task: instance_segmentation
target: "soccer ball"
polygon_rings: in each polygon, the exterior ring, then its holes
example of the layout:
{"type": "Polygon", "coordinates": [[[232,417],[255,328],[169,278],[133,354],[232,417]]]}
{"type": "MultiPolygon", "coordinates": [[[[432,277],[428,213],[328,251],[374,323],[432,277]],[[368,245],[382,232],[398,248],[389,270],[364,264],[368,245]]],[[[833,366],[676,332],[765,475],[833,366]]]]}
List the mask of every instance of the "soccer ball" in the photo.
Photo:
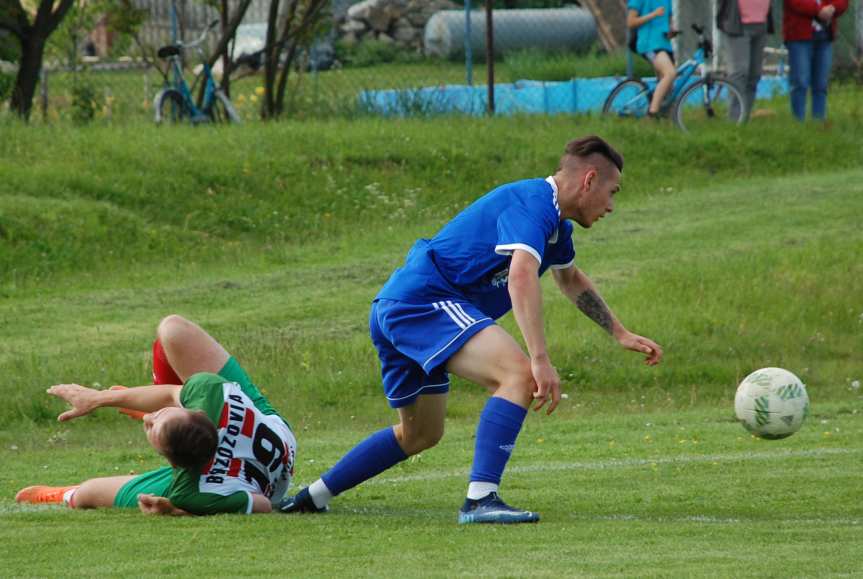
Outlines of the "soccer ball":
{"type": "Polygon", "coordinates": [[[784,369],[768,367],[752,372],[739,384],[735,398],[735,409],[736,417],[749,432],[756,436],[767,439],[781,439],[790,436],[799,430],[809,412],[809,398],[804,384],[792,373],[784,369]]]}

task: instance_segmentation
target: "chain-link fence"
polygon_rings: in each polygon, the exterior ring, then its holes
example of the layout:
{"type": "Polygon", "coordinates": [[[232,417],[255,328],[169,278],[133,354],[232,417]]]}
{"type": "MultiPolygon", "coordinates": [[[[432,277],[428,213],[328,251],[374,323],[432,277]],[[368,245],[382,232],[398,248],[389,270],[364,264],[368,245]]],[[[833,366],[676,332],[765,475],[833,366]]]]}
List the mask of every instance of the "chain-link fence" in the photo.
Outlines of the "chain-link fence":
{"type": "MultiPolygon", "coordinates": [[[[316,32],[290,61],[291,70],[285,91],[283,117],[296,118],[366,114],[408,115],[447,112],[484,113],[489,106],[485,2],[456,0],[329,0],[316,32]]],[[[650,64],[626,49],[626,0],[584,0],[577,5],[561,0],[499,0],[493,7],[495,108],[497,112],[575,113],[596,111],[629,65],[634,76],[652,76],[650,64]]],[[[152,121],[155,96],[169,80],[166,63],[155,56],[156,49],[177,39],[189,42],[201,35],[212,21],[240,6],[244,0],[129,0],[142,17],[132,39],[123,40],[109,18],[92,18],[89,29],[72,35],[73,44],[49,54],[42,72],[32,118],[45,121],[109,122],[152,121]]],[[[247,122],[261,118],[265,82],[262,61],[272,0],[251,0],[228,53],[231,70],[228,93],[240,116],[247,122]]],[[[840,33],[834,45],[835,65],[840,74],[860,68],[860,0],[852,0],[850,11],[840,19],[840,33]]],[[[689,24],[697,23],[713,27],[715,0],[674,0],[678,27],[685,31],[675,44],[679,54],[686,57],[695,47],[689,24]]],[[[781,31],[770,38],[771,50],[766,57],[768,74],[784,72],[781,31]]],[[[191,49],[184,54],[185,77],[190,83],[201,70],[201,58],[191,49]]],[[[0,74],[0,93],[14,73],[8,63],[0,74]]],[[[213,33],[205,45],[207,54],[213,52],[219,34],[213,33]]],[[[221,58],[213,65],[217,83],[225,66],[221,58]]],[[[777,29],[781,30],[781,2],[774,2],[777,29]]],[[[722,68],[721,49],[714,64],[722,68]]]]}

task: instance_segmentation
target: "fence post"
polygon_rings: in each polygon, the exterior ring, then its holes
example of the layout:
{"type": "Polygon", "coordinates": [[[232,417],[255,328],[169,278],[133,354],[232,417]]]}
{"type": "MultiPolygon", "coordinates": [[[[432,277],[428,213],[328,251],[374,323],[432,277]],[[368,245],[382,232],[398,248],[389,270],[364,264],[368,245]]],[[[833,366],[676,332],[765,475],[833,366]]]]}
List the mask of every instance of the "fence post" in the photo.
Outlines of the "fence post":
{"type": "Polygon", "coordinates": [[[48,119],[48,75],[43,65],[40,71],[40,92],[41,106],[43,118],[43,121],[47,123],[48,119]]]}
{"type": "Polygon", "coordinates": [[[494,81],[494,67],[493,28],[493,0],[485,0],[486,16],[486,47],[488,94],[487,113],[492,117],[495,112],[495,105],[494,98],[495,94],[494,81]]]}
{"type": "Polygon", "coordinates": [[[466,74],[466,81],[468,86],[472,86],[472,63],[473,65],[471,30],[471,0],[465,0],[464,4],[465,16],[465,52],[466,74]]]}
{"type": "Polygon", "coordinates": [[[863,0],[857,0],[856,5],[856,40],[857,56],[863,60],[863,0]]]}
{"type": "MultiPolygon", "coordinates": [[[[634,66],[632,50],[628,47],[630,47],[632,31],[627,24],[626,29],[626,47],[625,51],[626,57],[626,77],[631,79],[634,78],[634,66]]],[[[628,8],[627,10],[627,17],[628,15],[628,8]]]]}
{"type": "Polygon", "coordinates": [[[143,102],[145,111],[147,110],[147,103],[150,99],[151,90],[150,83],[150,68],[149,66],[145,68],[144,81],[144,98],[143,102]]]}
{"type": "Polygon", "coordinates": [[[716,4],[715,0],[711,0],[710,5],[711,24],[712,32],[712,38],[714,51],[711,66],[711,68],[714,72],[720,70],[722,60],[721,51],[723,50],[722,35],[719,30],[718,27],[716,15],[716,4]]]}

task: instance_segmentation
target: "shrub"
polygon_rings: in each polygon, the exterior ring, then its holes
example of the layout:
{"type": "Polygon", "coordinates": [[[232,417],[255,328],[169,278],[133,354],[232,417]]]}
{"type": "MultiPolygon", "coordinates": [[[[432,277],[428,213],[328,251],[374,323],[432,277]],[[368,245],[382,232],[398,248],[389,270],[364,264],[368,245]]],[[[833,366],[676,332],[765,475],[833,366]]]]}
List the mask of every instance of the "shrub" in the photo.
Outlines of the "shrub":
{"type": "Polygon", "coordinates": [[[4,72],[5,71],[0,70],[0,101],[4,101],[11,96],[11,92],[14,86],[15,78],[13,74],[4,72]]]}
{"type": "Polygon", "coordinates": [[[376,40],[367,40],[351,45],[341,42],[337,43],[336,49],[337,57],[344,65],[354,67],[368,67],[384,63],[399,62],[412,62],[419,61],[422,57],[417,53],[413,53],[393,43],[389,43],[376,40]]]}
{"type": "Polygon", "coordinates": [[[94,119],[99,106],[97,99],[97,91],[94,85],[87,79],[79,77],[73,85],[71,91],[71,99],[72,119],[77,124],[88,124],[94,119]]]}

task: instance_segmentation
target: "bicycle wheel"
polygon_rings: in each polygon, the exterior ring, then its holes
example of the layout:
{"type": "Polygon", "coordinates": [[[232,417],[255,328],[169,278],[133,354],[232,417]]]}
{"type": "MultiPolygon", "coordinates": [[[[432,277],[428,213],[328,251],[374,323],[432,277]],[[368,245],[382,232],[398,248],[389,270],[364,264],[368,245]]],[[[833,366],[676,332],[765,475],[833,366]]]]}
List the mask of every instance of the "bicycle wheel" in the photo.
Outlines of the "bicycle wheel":
{"type": "Polygon", "coordinates": [[[650,93],[646,84],[639,80],[627,79],[615,86],[604,103],[602,111],[603,115],[611,115],[622,117],[642,118],[647,114],[650,102],[650,93]]]}
{"type": "Polygon", "coordinates": [[[158,93],[154,100],[155,118],[156,125],[164,123],[174,124],[189,121],[189,110],[181,93],[174,89],[165,89],[158,93]]]}
{"type": "Polygon", "coordinates": [[[692,132],[719,125],[728,124],[740,125],[745,121],[747,113],[743,96],[740,90],[732,83],[726,79],[708,77],[697,81],[685,89],[675,102],[673,106],[672,117],[676,125],[683,131],[692,132]]]}
{"type": "Polygon", "coordinates": [[[212,120],[217,123],[240,123],[241,119],[235,108],[228,97],[220,90],[216,90],[214,94],[214,99],[209,113],[212,120]]]}

